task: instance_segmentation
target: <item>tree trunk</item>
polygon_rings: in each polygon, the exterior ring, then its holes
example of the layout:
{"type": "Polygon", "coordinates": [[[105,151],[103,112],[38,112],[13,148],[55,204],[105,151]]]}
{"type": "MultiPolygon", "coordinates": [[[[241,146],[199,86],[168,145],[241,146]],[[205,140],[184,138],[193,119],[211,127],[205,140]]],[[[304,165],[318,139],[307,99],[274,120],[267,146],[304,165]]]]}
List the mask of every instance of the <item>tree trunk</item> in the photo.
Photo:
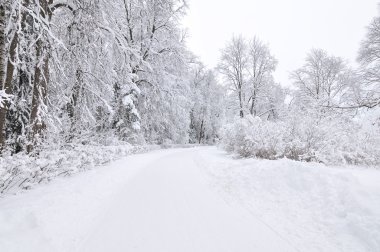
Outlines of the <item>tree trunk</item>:
{"type": "MultiPolygon", "coordinates": [[[[31,129],[29,136],[29,143],[27,149],[28,153],[32,152],[34,147],[37,143],[38,138],[42,137],[42,132],[46,127],[42,114],[43,112],[43,106],[45,106],[47,101],[47,89],[49,81],[49,46],[48,42],[44,41],[47,35],[45,34],[36,42],[36,49],[37,63],[35,67],[34,81],[33,83],[32,106],[30,120],[31,129]]],[[[40,0],[40,17],[49,24],[52,17],[52,13],[49,6],[53,3],[53,0],[40,0]]],[[[44,30],[43,33],[47,33],[44,30]]]]}
{"type": "Polygon", "coordinates": [[[198,142],[199,142],[200,145],[201,143],[204,135],[203,131],[204,131],[203,127],[204,129],[204,120],[202,120],[201,125],[199,136],[198,142]]]}
{"type": "MultiPolygon", "coordinates": [[[[5,47],[5,34],[3,29],[0,36],[4,36],[4,41],[0,37],[1,50],[0,55],[1,53],[1,69],[4,75],[1,78],[1,90],[4,90],[7,95],[12,94],[12,86],[13,76],[15,68],[14,63],[16,61],[18,38],[17,31],[14,35],[11,42],[9,50],[9,58],[7,57],[5,47]],[[5,63],[5,59],[7,59],[6,73],[5,71],[5,67],[3,64],[5,63]]],[[[0,152],[4,148],[5,144],[5,125],[6,117],[9,106],[9,102],[5,102],[1,108],[0,106],[0,152]]],[[[4,17],[4,23],[5,21],[5,15],[4,17]]]]}
{"type": "Polygon", "coordinates": [[[238,93],[239,98],[240,112],[240,117],[243,118],[244,116],[243,104],[242,97],[242,92],[243,91],[239,90],[239,95],[238,93]]]}
{"type": "Polygon", "coordinates": [[[76,81],[73,87],[70,101],[67,105],[68,117],[69,115],[70,121],[70,125],[71,123],[69,134],[67,141],[69,142],[73,140],[75,136],[75,134],[77,130],[77,120],[79,120],[78,111],[77,112],[78,106],[78,101],[80,97],[82,87],[83,79],[83,73],[82,71],[79,67],[76,72],[76,81]]]}
{"type": "Polygon", "coordinates": [[[256,105],[256,91],[254,91],[254,93],[252,97],[251,107],[250,110],[250,114],[254,116],[258,115],[257,114],[256,105]]]}
{"type": "MultiPolygon", "coordinates": [[[[14,35],[11,42],[7,67],[6,85],[9,87],[9,91],[13,96],[12,98],[14,103],[13,110],[8,106],[4,112],[4,116],[6,116],[5,133],[5,137],[10,140],[9,147],[16,153],[23,151],[25,147],[24,145],[25,127],[29,124],[30,108],[25,106],[29,101],[28,96],[31,89],[31,72],[28,65],[32,62],[32,56],[28,49],[33,42],[33,18],[31,14],[26,11],[21,11],[21,17],[16,20],[17,24],[13,24],[14,35]]],[[[30,6],[30,0],[23,0],[21,2],[22,6],[27,10],[30,6]]]]}
{"type": "Polygon", "coordinates": [[[40,39],[37,43],[37,58],[46,57],[43,61],[43,66],[37,65],[35,68],[35,73],[33,85],[32,106],[30,118],[31,128],[30,137],[27,151],[30,153],[32,151],[37,139],[41,136],[42,131],[46,126],[43,120],[42,113],[42,106],[46,105],[47,97],[47,86],[49,79],[49,64],[48,66],[49,60],[48,56],[43,56],[43,43],[40,39]]]}
{"type": "MultiPolygon", "coordinates": [[[[11,42],[10,49],[10,55],[7,62],[5,81],[4,80],[3,90],[4,90],[6,94],[12,94],[12,84],[14,73],[15,68],[14,63],[16,60],[17,50],[18,40],[18,36],[16,32],[11,42]]],[[[9,107],[9,103],[5,102],[4,106],[0,108],[0,150],[5,144],[5,131],[6,115],[9,107]]]]}
{"type": "Polygon", "coordinates": [[[5,13],[5,5],[4,3],[0,3],[0,85],[1,89],[3,87],[3,83],[5,76],[5,65],[6,53],[5,46],[6,42],[5,33],[6,26],[5,13]]]}
{"type": "MultiPolygon", "coordinates": [[[[7,90],[5,89],[5,85],[3,85],[5,77],[5,68],[6,52],[5,48],[6,44],[5,31],[6,27],[5,12],[5,3],[0,3],[0,90],[3,91],[4,89],[7,94],[7,90]]],[[[6,106],[6,104],[0,104],[0,153],[4,146],[5,138],[4,128],[5,120],[5,115],[4,111],[6,106]]]]}

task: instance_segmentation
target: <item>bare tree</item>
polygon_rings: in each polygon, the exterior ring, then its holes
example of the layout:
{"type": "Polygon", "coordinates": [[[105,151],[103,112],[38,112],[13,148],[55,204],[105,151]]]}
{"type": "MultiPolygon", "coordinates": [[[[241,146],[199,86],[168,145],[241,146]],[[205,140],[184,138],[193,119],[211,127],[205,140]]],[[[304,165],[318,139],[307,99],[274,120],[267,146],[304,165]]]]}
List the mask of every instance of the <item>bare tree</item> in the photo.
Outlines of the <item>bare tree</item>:
{"type": "Polygon", "coordinates": [[[317,49],[318,50],[313,49],[306,59],[306,64],[301,68],[293,72],[291,76],[299,90],[299,94],[305,99],[317,102],[317,104],[324,106],[332,106],[336,103],[340,103],[340,98],[346,86],[346,77],[347,69],[346,65],[342,59],[338,57],[330,56],[323,50],[317,49]]]}
{"type": "Polygon", "coordinates": [[[250,91],[250,96],[248,102],[250,103],[249,108],[251,114],[255,116],[257,115],[257,111],[258,99],[263,95],[265,91],[265,87],[270,85],[272,81],[272,75],[276,68],[277,60],[272,56],[268,47],[260,40],[255,36],[249,44],[249,64],[248,71],[249,75],[250,91]]]}
{"type": "Polygon", "coordinates": [[[190,114],[190,143],[213,143],[218,134],[218,124],[223,114],[224,107],[223,106],[223,94],[224,92],[221,86],[219,86],[214,75],[214,72],[206,69],[201,63],[195,64],[191,72],[191,92],[193,104],[190,114]]]}
{"type": "Polygon", "coordinates": [[[234,37],[227,45],[222,52],[221,62],[218,67],[220,73],[222,74],[237,96],[239,104],[239,111],[240,117],[244,118],[244,99],[245,101],[244,93],[244,89],[247,82],[246,78],[246,74],[248,63],[248,57],[247,50],[248,52],[248,47],[246,42],[242,36],[234,37]]]}
{"type": "Polygon", "coordinates": [[[361,71],[363,82],[364,82],[361,88],[361,98],[358,103],[357,107],[365,107],[372,108],[380,105],[380,17],[376,17],[369,26],[368,29],[367,35],[360,48],[358,60],[361,65],[361,71]]]}

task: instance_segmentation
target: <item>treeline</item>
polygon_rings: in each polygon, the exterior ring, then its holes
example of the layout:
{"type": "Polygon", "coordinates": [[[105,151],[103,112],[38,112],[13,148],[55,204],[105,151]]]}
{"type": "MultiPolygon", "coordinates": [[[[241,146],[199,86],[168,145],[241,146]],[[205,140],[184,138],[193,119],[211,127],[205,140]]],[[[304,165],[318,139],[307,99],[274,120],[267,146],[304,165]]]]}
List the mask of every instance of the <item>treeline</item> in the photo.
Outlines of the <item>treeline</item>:
{"type": "Polygon", "coordinates": [[[258,38],[247,39],[241,36],[234,37],[222,51],[220,63],[215,71],[207,70],[187,49],[185,43],[186,37],[180,23],[188,8],[184,0],[84,0],[3,0],[0,4],[0,148],[3,157],[22,152],[36,155],[43,150],[82,145],[110,145],[128,143],[142,144],[191,143],[215,143],[220,139],[225,148],[240,155],[274,159],[284,157],[300,160],[330,163],[379,164],[380,128],[379,114],[380,96],[380,17],[375,18],[369,26],[358,56],[359,68],[348,66],[345,60],[318,49],[311,50],[302,66],[291,74],[290,78],[293,88],[284,88],[276,82],[273,76],[278,62],[267,45],[258,38]]]}
{"type": "Polygon", "coordinates": [[[212,73],[205,69],[185,47],[185,34],[180,27],[180,21],[187,9],[186,2],[181,0],[117,0],[113,1],[99,0],[3,0],[0,5],[0,148],[2,152],[10,154],[19,152],[38,153],[41,148],[59,147],[71,144],[109,144],[115,141],[124,141],[134,143],[165,143],[212,142],[217,133],[217,120],[223,115],[218,104],[222,100],[223,92],[218,86],[212,73]]]}
{"type": "Polygon", "coordinates": [[[292,84],[292,88],[285,88],[274,82],[273,76],[276,66],[276,61],[268,46],[256,38],[248,40],[241,36],[235,37],[228,43],[222,53],[222,57],[218,69],[231,91],[228,97],[231,106],[229,121],[222,131],[222,146],[229,151],[234,152],[244,157],[254,157],[270,159],[276,159],[285,157],[296,160],[321,162],[329,164],[357,164],[380,165],[380,28],[380,17],[376,17],[368,28],[368,33],[361,46],[358,57],[359,68],[356,69],[348,65],[344,59],[330,55],[326,51],[319,49],[313,49],[306,57],[305,64],[291,74],[290,79],[292,84]]]}

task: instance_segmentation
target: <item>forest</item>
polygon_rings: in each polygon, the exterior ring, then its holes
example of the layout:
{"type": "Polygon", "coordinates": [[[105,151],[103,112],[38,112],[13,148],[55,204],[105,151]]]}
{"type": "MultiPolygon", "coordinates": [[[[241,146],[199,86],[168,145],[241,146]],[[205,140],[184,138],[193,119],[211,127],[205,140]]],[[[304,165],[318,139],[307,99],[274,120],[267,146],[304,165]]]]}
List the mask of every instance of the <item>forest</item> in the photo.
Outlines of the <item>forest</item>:
{"type": "Polygon", "coordinates": [[[0,189],[8,188],[12,183],[24,186],[23,181],[43,181],[51,176],[70,172],[61,164],[80,153],[86,156],[78,159],[76,166],[82,167],[89,163],[103,163],[102,158],[95,158],[100,152],[116,156],[122,152],[121,146],[133,145],[143,149],[158,145],[193,144],[217,145],[239,156],[266,159],[279,159],[283,158],[334,165],[356,165],[379,166],[380,160],[380,16],[374,18],[368,27],[357,57],[357,67],[347,64],[345,59],[331,54],[322,49],[312,49],[305,53],[305,62],[289,76],[292,86],[285,87],[275,81],[273,76],[278,62],[268,43],[255,36],[248,38],[239,35],[233,36],[221,51],[219,65],[214,69],[208,69],[186,46],[187,33],[180,24],[189,6],[185,0],[116,0],[111,2],[104,0],[2,0],[0,7],[0,182],[0,189]],[[110,146],[120,146],[114,150],[110,146]],[[21,178],[11,183],[15,177],[21,178]],[[85,159],[92,156],[91,162],[85,159]]]}
{"type": "Polygon", "coordinates": [[[374,0],[233,0],[0,0],[0,252],[232,252],[321,252],[380,252],[380,6],[376,17],[374,0]],[[216,61],[211,65],[209,61],[214,52],[216,61]]]}

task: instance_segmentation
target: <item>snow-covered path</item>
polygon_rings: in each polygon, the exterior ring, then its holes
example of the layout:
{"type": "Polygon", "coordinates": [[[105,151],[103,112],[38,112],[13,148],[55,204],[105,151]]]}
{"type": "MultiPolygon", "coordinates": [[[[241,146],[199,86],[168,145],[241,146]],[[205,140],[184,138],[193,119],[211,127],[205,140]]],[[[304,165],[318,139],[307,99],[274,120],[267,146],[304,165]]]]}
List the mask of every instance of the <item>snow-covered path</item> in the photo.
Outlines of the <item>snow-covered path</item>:
{"type": "MultiPolygon", "coordinates": [[[[364,217],[372,218],[371,237],[364,231],[355,226],[355,219],[349,219],[356,235],[369,244],[340,244],[352,239],[349,232],[343,232],[343,238],[329,239],[333,231],[330,225],[318,219],[320,212],[329,211],[337,207],[315,209],[317,215],[309,214],[309,204],[312,200],[317,208],[329,194],[317,196],[307,186],[303,188],[302,179],[310,179],[310,174],[296,166],[299,178],[292,178],[294,184],[289,187],[310,192],[310,198],[287,194],[288,177],[284,176],[285,186],[281,188],[283,192],[276,191],[281,183],[270,168],[267,174],[259,165],[264,162],[273,162],[274,167],[279,166],[274,161],[234,160],[212,146],[203,148],[163,150],[128,157],[106,166],[95,169],[68,179],[61,179],[22,194],[0,199],[0,251],[39,251],[100,251],[189,252],[300,251],[344,251],[361,251],[376,251],[379,241],[377,235],[380,231],[379,220],[380,208],[377,202],[368,206],[367,202],[360,203],[364,216],[362,221],[368,221],[364,217]],[[249,165],[260,172],[251,177],[243,168],[249,165]],[[291,199],[295,202],[299,220],[293,219],[291,199]],[[297,205],[300,200],[307,201],[302,204],[297,205]],[[267,185],[274,189],[268,191],[267,185]],[[311,227],[302,227],[304,223],[311,227]],[[254,199],[248,195],[255,195],[254,199]]],[[[353,172],[365,177],[361,195],[366,199],[377,200],[380,195],[380,189],[376,182],[380,175],[378,171],[359,171],[353,172]],[[367,196],[367,189],[377,193],[367,196]]],[[[323,179],[337,173],[337,170],[329,171],[321,169],[322,176],[316,176],[316,180],[326,187],[323,192],[328,193],[329,188],[323,179]]],[[[298,176],[290,171],[294,168],[282,168],[292,176],[298,176]]],[[[338,186],[345,185],[345,181],[337,181],[338,186]]],[[[346,213],[339,212],[337,218],[346,213]]],[[[348,177],[346,183],[353,182],[348,177]]],[[[281,170],[275,170],[282,176],[281,170]]],[[[342,223],[336,223],[343,228],[342,223]]]]}
{"type": "Polygon", "coordinates": [[[222,198],[209,188],[200,167],[196,164],[197,152],[191,149],[169,154],[150,163],[125,186],[117,195],[95,230],[84,242],[80,250],[85,251],[153,251],[172,252],[182,251],[213,251],[217,252],[230,251],[292,251],[287,244],[276,236],[273,232],[253,218],[248,213],[242,209],[228,205],[222,198]]]}

